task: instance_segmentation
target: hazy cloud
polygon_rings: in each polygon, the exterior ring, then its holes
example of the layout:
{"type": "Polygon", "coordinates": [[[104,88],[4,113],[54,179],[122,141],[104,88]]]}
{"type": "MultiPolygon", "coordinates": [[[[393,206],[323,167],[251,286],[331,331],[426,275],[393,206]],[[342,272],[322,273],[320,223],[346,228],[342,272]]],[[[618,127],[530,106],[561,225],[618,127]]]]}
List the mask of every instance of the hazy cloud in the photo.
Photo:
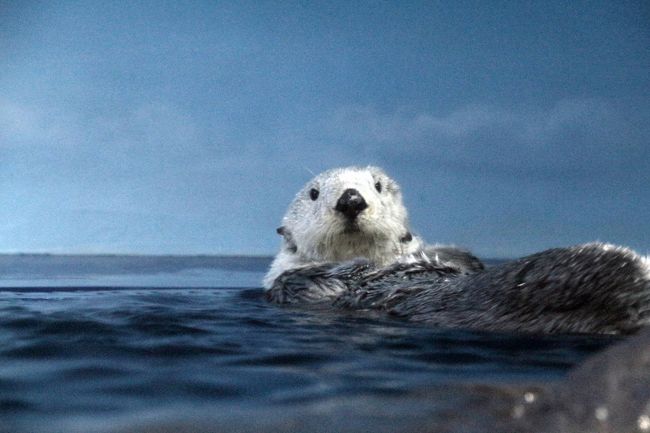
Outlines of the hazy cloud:
{"type": "Polygon", "coordinates": [[[470,104],[442,115],[402,111],[380,112],[369,106],[350,106],[339,109],[326,122],[328,133],[336,140],[394,157],[416,159],[424,158],[445,164],[452,163],[468,166],[492,166],[495,170],[511,168],[537,170],[547,170],[549,174],[568,171],[595,173],[644,162],[648,152],[643,144],[650,139],[650,128],[637,122],[605,100],[585,99],[581,100],[562,100],[548,108],[533,108],[515,109],[482,104],[470,104]]]}

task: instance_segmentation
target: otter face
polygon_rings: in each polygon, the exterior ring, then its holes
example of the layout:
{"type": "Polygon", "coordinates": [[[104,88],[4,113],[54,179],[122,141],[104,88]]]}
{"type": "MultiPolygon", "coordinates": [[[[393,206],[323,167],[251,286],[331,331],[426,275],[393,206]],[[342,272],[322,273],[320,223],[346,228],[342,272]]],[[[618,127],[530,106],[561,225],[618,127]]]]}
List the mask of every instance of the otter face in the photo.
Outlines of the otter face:
{"type": "Polygon", "coordinates": [[[320,174],[310,181],[296,196],[283,220],[283,225],[278,231],[285,237],[285,248],[305,260],[314,261],[338,261],[361,257],[366,257],[380,264],[394,260],[395,256],[404,253],[404,246],[413,240],[408,228],[407,213],[402,201],[401,193],[398,184],[377,167],[350,167],[330,170],[320,174]]]}

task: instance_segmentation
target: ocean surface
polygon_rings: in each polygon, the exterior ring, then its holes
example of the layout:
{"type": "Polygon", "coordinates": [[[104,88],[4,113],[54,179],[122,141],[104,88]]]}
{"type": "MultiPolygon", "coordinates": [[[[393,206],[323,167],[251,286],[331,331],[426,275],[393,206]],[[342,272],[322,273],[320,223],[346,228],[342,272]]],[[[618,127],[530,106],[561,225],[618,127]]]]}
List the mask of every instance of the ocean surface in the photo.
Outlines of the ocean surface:
{"type": "Polygon", "coordinates": [[[262,432],[266,431],[361,432],[423,431],[434,432],[489,432],[509,419],[516,394],[560,381],[571,367],[615,341],[609,337],[512,335],[437,329],[393,319],[350,312],[310,311],[267,304],[259,284],[271,259],[254,257],[203,257],[0,255],[0,432],[262,432]]]}

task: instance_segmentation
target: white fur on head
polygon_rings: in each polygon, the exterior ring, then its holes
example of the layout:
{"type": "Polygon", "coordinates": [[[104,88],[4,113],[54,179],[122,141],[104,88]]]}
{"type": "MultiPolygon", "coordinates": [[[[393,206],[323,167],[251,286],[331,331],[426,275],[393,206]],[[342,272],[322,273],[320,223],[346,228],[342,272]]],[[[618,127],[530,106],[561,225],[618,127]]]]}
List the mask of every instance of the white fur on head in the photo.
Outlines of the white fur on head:
{"type": "Polygon", "coordinates": [[[369,259],[382,266],[396,260],[403,255],[412,253],[421,249],[421,241],[414,237],[410,240],[407,212],[402,202],[401,192],[397,183],[377,167],[347,167],[329,170],[318,175],[304,186],[295,197],[283,219],[281,233],[284,238],[282,247],[264,280],[264,287],[270,288],[275,278],[288,269],[321,262],[341,261],[361,257],[369,259]],[[354,231],[350,229],[349,221],[335,209],[338,200],[347,189],[356,189],[363,197],[368,207],[356,216],[354,231]]]}

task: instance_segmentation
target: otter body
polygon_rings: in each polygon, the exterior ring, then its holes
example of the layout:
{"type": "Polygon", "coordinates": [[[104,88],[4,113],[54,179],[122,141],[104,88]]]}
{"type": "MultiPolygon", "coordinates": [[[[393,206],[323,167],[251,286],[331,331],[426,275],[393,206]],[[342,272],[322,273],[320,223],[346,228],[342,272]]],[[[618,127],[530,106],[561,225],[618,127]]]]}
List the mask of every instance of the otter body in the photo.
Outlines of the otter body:
{"type": "Polygon", "coordinates": [[[487,269],[470,253],[453,247],[428,246],[411,234],[397,184],[380,170],[372,167],[331,170],[319,175],[298,194],[283,221],[283,226],[279,231],[284,237],[283,246],[265,279],[268,300],[283,304],[315,304],[347,309],[378,310],[413,321],[424,322],[439,326],[489,330],[555,333],[629,333],[650,322],[650,261],[625,248],[599,243],[552,249],[487,269]],[[320,198],[320,207],[308,202],[315,202],[320,198]]]}

